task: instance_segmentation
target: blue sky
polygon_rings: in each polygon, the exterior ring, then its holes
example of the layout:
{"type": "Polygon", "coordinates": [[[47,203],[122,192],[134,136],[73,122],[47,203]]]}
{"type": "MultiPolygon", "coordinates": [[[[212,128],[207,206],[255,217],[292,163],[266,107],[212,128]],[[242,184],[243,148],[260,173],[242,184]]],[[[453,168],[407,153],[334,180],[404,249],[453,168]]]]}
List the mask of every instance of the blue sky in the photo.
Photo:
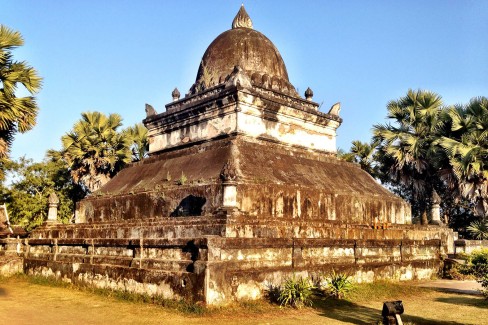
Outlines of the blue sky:
{"type": "MultiPolygon", "coordinates": [[[[256,1],[243,2],[256,28],[272,40],[279,50],[285,62],[291,82],[302,94],[308,86],[314,91],[314,100],[322,104],[321,110],[327,112],[331,105],[338,101],[342,103],[341,115],[344,121],[338,132],[338,147],[348,149],[352,140],[369,141],[372,125],[384,122],[387,102],[404,95],[409,88],[431,90],[441,94],[446,104],[464,103],[474,96],[488,96],[488,1],[422,1],[418,0],[402,1],[256,1]]],[[[229,27],[242,2],[231,0],[210,1],[42,0],[0,0],[0,23],[21,32],[25,39],[25,45],[14,52],[16,60],[26,60],[39,71],[44,80],[43,90],[38,95],[40,110],[36,127],[32,131],[16,137],[12,150],[13,158],[25,155],[40,161],[48,149],[61,149],[60,137],[70,129],[84,111],[97,111],[122,114],[125,127],[139,122],[145,117],[144,104],[149,103],[159,112],[164,111],[164,105],[171,101],[171,91],[177,86],[182,94],[186,93],[194,81],[201,57],[212,40],[229,27]]]]}

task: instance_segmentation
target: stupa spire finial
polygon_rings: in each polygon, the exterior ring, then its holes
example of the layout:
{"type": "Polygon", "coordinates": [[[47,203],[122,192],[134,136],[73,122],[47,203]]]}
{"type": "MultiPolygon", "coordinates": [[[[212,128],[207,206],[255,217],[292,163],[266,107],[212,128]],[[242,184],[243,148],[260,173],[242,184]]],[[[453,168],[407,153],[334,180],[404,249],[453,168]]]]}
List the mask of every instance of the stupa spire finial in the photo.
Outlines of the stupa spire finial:
{"type": "Polygon", "coordinates": [[[245,9],[243,4],[242,4],[237,14],[232,23],[232,29],[239,28],[251,28],[252,30],[253,26],[252,21],[245,9]]]}

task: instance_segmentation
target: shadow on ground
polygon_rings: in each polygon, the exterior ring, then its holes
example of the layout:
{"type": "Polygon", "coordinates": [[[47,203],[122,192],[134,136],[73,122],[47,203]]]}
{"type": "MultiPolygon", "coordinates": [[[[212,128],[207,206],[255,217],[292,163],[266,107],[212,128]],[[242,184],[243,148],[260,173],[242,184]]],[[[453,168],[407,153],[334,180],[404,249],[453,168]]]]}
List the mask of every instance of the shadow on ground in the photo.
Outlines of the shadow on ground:
{"type": "Polygon", "coordinates": [[[0,288],[0,296],[6,296],[7,294],[5,289],[4,288],[0,288]]]}
{"type": "MultiPolygon", "coordinates": [[[[344,300],[337,300],[329,298],[320,299],[314,300],[314,308],[320,312],[320,315],[324,317],[354,324],[380,324],[382,319],[381,312],[382,305],[377,307],[379,309],[362,306],[352,302],[344,300]]],[[[402,315],[402,320],[405,322],[412,322],[416,324],[435,325],[462,325],[462,323],[436,320],[415,316],[407,315],[402,315]]]]}
{"type": "Polygon", "coordinates": [[[485,309],[488,308],[488,300],[480,298],[481,297],[468,297],[460,295],[459,297],[441,297],[434,299],[437,301],[450,304],[457,305],[462,305],[476,307],[485,309]]]}
{"type": "Polygon", "coordinates": [[[451,288],[444,288],[438,287],[440,288],[428,288],[431,290],[444,293],[459,294],[471,295],[478,296],[482,296],[482,293],[478,290],[461,289],[451,288]]]}

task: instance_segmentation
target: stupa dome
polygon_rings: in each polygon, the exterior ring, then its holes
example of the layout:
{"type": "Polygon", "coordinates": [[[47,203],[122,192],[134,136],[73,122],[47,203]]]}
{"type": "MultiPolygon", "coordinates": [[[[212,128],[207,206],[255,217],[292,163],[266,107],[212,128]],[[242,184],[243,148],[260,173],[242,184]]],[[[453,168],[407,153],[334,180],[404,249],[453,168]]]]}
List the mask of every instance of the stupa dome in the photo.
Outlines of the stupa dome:
{"type": "Polygon", "coordinates": [[[263,34],[253,29],[252,22],[242,5],[232,24],[232,29],[226,31],[219,35],[209,46],[204,54],[199,67],[195,83],[190,91],[194,93],[222,82],[233,72],[235,66],[240,66],[245,73],[252,79],[253,83],[261,86],[264,82],[270,89],[274,83],[277,89],[287,92],[296,91],[289,82],[287,70],[283,60],[278,50],[272,42],[263,34]]]}

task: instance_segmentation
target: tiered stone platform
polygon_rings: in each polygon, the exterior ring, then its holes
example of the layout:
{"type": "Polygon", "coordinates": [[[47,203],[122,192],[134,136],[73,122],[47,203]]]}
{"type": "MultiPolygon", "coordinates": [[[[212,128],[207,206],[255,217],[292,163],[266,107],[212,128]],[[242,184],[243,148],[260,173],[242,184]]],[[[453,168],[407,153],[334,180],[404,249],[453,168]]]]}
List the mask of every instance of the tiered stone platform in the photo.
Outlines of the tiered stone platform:
{"type": "Polygon", "coordinates": [[[411,225],[393,226],[388,229],[375,229],[332,222],[326,222],[321,225],[329,235],[322,238],[277,238],[271,237],[249,238],[223,237],[216,233],[212,235],[197,235],[197,228],[213,223],[216,229],[222,229],[223,222],[202,217],[180,219],[164,218],[141,222],[107,223],[95,223],[88,225],[57,226],[38,230],[25,240],[24,267],[28,273],[55,276],[65,280],[101,287],[162,296],[169,298],[184,298],[202,300],[212,304],[228,302],[237,299],[254,299],[260,297],[268,284],[279,284],[285,277],[295,273],[314,276],[327,273],[332,270],[349,272],[357,281],[371,281],[384,278],[402,280],[431,278],[441,266],[441,256],[445,254],[449,232],[434,226],[423,227],[411,225]],[[176,234],[193,233],[191,237],[173,237],[177,228],[176,234]]]}

